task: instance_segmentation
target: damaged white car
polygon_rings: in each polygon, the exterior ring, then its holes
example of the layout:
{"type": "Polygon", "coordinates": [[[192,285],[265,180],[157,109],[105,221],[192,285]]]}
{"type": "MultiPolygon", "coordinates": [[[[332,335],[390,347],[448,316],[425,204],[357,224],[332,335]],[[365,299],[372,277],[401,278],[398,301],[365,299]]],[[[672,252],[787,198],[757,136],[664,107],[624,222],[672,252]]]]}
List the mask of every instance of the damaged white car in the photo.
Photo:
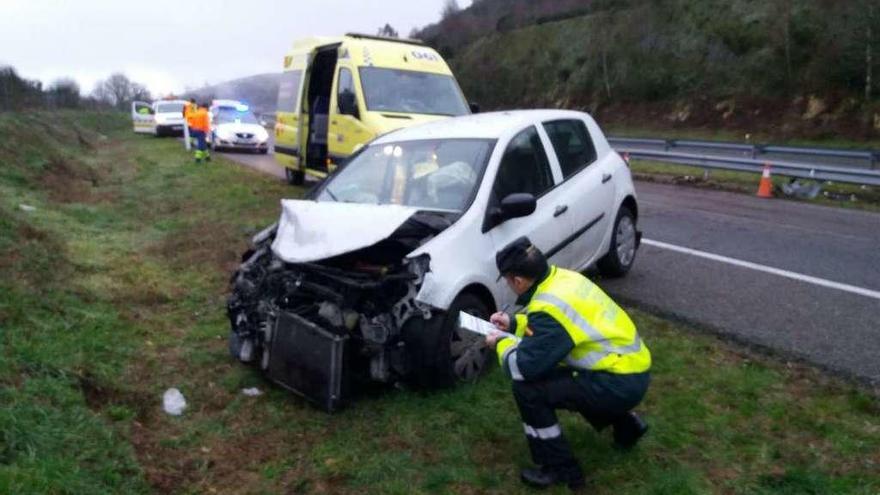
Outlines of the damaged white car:
{"type": "Polygon", "coordinates": [[[280,221],[257,235],[233,278],[228,310],[231,325],[230,352],[241,361],[258,363],[270,379],[332,411],[341,406],[358,383],[407,381],[426,386],[441,386],[478,377],[490,360],[480,337],[457,328],[457,313],[462,310],[485,318],[516,299],[495,269],[495,251],[525,234],[559,266],[582,270],[595,263],[607,276],[623,276],[633,264],[641,235],[637,230],[638,206],[628,166],[612,148],[590,115],[570,111],[540,110],[482,114],[449,119],[396,131],[371,142],[311,193],[309,200],[283,200],[280,221]]]}

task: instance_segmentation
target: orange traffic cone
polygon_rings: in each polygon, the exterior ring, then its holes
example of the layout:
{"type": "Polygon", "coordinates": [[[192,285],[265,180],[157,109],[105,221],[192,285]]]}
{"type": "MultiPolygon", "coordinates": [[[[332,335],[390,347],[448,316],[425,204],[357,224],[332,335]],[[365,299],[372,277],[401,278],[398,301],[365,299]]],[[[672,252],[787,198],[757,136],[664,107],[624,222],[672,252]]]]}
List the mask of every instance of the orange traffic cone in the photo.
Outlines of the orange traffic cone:
{"type": "Polygon", "coordinates": [[[771,169],[770,164],[765,164],[759,184],[759,187],[757,193],[757,197],[762,198],[773,198],[772,192],[771,169]]]}

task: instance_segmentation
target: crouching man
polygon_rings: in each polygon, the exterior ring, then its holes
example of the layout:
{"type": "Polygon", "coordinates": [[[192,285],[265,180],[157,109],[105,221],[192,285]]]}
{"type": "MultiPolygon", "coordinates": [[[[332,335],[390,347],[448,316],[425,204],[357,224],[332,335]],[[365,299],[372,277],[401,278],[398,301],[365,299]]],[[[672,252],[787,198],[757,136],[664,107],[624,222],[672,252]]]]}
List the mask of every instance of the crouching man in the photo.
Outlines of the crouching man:
{"type": "Polygon", "coordinates": [[[513,394],[519,410],[532,458],[537,467],[521,470],[522,482],[540,487],[563,483],[576,489],[584,485],[584,475],[561,430],[556,413],[557,408],[579,412],[597,431],[611,425],[615,444],[629,449],[646,433],[648,426],[631,410],[642,401],[650,381],[651,354],[627,314],[598,287],[581,274],[548,265],[546,258],[527,238],[521,237],[497,253],[496,262],[499,272],[518,297],[517,303],[524,307],[524,314],[495,313],[490,319],[500,331],[486,337],[486,345],[495,348],[503,370],[513,381],[513,394]],[[510,337],[511,333],[522,339],[518,342],[510,337]]]}

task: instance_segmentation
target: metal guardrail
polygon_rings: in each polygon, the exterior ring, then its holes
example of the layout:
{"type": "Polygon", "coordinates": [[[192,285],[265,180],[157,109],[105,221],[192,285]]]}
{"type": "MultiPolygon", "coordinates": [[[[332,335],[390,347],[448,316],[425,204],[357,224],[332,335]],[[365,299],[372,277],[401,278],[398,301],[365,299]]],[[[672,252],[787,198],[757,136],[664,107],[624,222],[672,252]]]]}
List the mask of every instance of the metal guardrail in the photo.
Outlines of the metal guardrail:
{"type": "Polygon", "coordinates": [[[632,158],[677,164],[697,166],[709,169],[716,169],[733,170],[760,173],[765,164],[769,164],[775,174],[792,177],[857,184],[880,186],[880,171],[871,169],[798,163],[785,161],[695,154],[664,151],[655,151],[625,146],[613,146],[620,153],[626,153],[632,158]]]}
{"type": "MultiPolygon", "coordinates": [[[[661,147],[667,152],[676,148],[698,148],[741,153],[755,159],[764,154],[799,155],[820,158],[836,158],[848,160],[862,160],[872,170],[877,169],[880,164],[880,150],[852,150],[785,146],[696,140],[690,140],[627,138],[610,137],[609,141],[613,147],[639,148],[639,152],[645,147],[661,147]]],[[[832,164],[825,164],[822,166],[836,167],[832,164]]]]}

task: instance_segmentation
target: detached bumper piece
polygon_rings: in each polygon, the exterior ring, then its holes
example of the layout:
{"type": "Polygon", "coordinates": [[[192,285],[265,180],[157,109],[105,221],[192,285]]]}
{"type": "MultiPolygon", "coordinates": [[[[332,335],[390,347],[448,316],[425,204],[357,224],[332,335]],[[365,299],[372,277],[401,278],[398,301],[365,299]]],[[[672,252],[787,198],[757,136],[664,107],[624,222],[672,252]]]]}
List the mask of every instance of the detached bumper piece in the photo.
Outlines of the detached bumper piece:
{"type": "Polygon", "coordinates": [[[348,336],[335,334],[299,316],[286,312],[281,312],[277,320],[269,348],[269,356],[267,374],[269,378],[283,387],[315,403],[328,412],[334,412],[342,406],[348,395],[348,378],[345,372],[345,352],[348,336]]]}

